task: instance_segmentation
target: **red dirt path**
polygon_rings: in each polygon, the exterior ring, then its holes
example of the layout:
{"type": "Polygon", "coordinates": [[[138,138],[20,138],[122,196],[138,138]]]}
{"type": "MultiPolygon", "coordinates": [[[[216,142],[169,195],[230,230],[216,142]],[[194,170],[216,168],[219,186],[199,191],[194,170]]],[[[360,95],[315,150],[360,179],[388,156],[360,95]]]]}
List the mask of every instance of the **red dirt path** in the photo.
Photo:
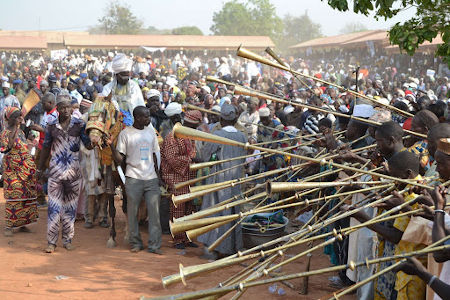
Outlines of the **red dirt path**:
{"type": "MultiPolygon", "coordinates": [[[[181,252],[171,247],[171,239],[168,235],[163,235],[163,256],[150,254],[145,251],[135,254],[129,252],[129,247],[123,243],[124,216],[118,208],[118,246],[113,249],[105,248],[109,230],[97,226],[92,229],[85,229],[82,222],[76,223],[74,244],[77,248],[71,252],[65,251],[60,242],[54,254],[43,253],[46,243],[46,210],[40,210],[40,221],[30,227],[31,233],[15,233],[13,237],[7,238],[0,234],[0,299],[109,299],[137,299],[141,296],[161,296],[214,287],[216,284],[242,269],[240,265],[188,280],[188,287],[183,287],[180,283],[165,290],[161,283],[161,277],[179,272],[177,264],[181,263],[186,266],[208,262],[198,258],[202,250],[189,248],[184,256],[177,253],[181,252]],[[66,280],[55,280],[58,275],[68,276],[66,280]]],[[[297,291],[278,283],[286,292],[285,296],[274,295],[268,292],[268,286],[255,287],[247,291],[241,299],[257,299],[262,297],[266,300],[273,299],[328,299],[334,289],[328,286],[328,277],[336,274],[329,273],[312,277],[309,281],[309,294],[305,296],[298,293],[302,285],[302,279],[291,280],[297,291]]],[[[330,266],[328,256],[317,250],[312,257],[311,270],[330,266]]],[[[297,262],[286,267],[281,271],[287,273],[304,271],[306,258],[302,258],[297,262]]],[[[0,227],[4,229],[4,206],[3,193],[0,189],[0,227]]],[[[141,227],[144,242],[147,238],[146,229],[141,227]]],[[[287,253],[299,253],[303,248],[297,248],[287,253]]],[[[342,299],[354,299],[354,296],[347,296],[342,299]]]]}

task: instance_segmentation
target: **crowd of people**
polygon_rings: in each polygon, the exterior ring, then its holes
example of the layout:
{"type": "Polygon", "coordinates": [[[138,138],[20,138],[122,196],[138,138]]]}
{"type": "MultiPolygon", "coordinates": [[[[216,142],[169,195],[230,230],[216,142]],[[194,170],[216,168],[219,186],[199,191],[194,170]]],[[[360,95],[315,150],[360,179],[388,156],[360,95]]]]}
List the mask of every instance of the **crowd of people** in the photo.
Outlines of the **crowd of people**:
{"type": "MultiPolygon", "coordinates": [[[[324,153],[337,154],[336,161],[402,179],[417,180],[435,189],[415,189],[402,183],[388,190],[393,196],[381,205],[356,211],[352,216],[329,225],[324,231],[343,228],[367,221],[397,206],[402,213],[423,207],[421,217],[408,215],[367,226],[324,249],[334,265],[420,250],[450,234],[446,182],[450,179],[449,70],[445,63],[427,56],[418,56],[413,64],[398,64],[398,57],[377,55],[364,62],[363,57],[340,53],[335,57],[286,58],[286,63],[308,77],[298,79],[289,73],[229,55],[220,57],[187,55],[180,52],[171,56],[87,51],[52,60],[43,53],[3,53],[0,57],[0,114],[3,192],[6,203],[6,236],[12,236],[17,231],[29,231],[29,225],[38,221],[38,206],[48,206],[47,225],[47,253],[55,252],[61,230],[64,249],[72,250],[75,219],[82,219],[87,229],[97,225],[107,228],[111,225],[108,215],[114,216],[114,196],[121,191],[128,224],[127,234],[131,252],[139,252],[145,248],[139,230],[141,204],[145,201],[149,236],[147,247],[149,253],[161,254],[162,234],[169,234],[169,221],[212,207],[253,188],[268,178],[263,177],[214,191],[196,199],[174,205],[170,197],[191,193],[189,184],[179,188],[179,184],[210,173],[198,184],[206,185],[259,175],[299,164],[298,159],[282,154],[270,155],[238,147],[177,137],[172,129],[177,124],[245,144],[254,144],[313,157],[324,153]],[[259,97],[244,96],[234,92],[234,83],[261,92],[259,97]],[[193,171],[190,167],[194,163],[227,160],[208,169],[193,171]],[[208,75],[233,83],[227,84],[205,81],[208,75]],[[268,93],[285,101],[268,100],[264,93],[268,93]],[[36,95],[40,101],[30,106],[30,95],[36,95]],[[405,130],[417,133],[407,136],[405,130]]],[[[418,259],[412,258],[395,270],[385,273],[357,290],[359,299],[424,299],[433,297],[447,299],[450,294],[450,250],[444,250],[418,259]],[[426,295],[426,284],[432,289],[426,295]]],[[[173,235],[173,247],[181,249],[204,246],[204,258],[215,259],[234,254],[243,247],[241,226],[230,222],[191,241],[184,232],[173,235]],[[211,252],[205,250],[233,226],[234,230],[211,252]]],[[[343,271],[334,283],[342,287],[359,282],[394,263],[389,260],[374,267],[343,271]]],[[[358,192],[345,205],[337,201],[327,203],[330,216],[352,210],[371,193],[358,192]]],[[[293,181],[332,170],[334,166],[316,164],[296,173],[292,169],[289,178],[293,181]]],[[[342,180],[354,174],[342,172],[324,177],[324,181],[342,180]]],[[[237,204],[214,215],[219,216],[239,214],[240,208],[237,204]]],[[[362,175],[356,181],[375,181],[374,176],[362,175]]],[[[336,189],[322,189],[325,196],[337,193],[336,189]]],[[[271,202],[283,195],[271,195],[271,202]]]]}

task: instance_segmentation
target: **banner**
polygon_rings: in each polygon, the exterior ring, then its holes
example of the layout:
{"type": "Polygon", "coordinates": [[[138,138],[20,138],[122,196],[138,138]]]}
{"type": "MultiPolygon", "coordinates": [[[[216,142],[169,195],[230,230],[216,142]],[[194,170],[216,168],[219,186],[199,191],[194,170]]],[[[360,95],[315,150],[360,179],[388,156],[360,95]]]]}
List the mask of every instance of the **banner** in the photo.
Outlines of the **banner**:
{"type": "Polygon", "coordinates": [[[68,55],[68,50],[66,49],[62,49],[58,50],[51,50],[51,60],[60,60],[64,58],[68,55]]]}
{"type": "Polygon", "coordinates": [[[147,51],[151,52],[152,53],[158,51],[164,52],[167,49],[164,47],[150,47],[140,46],[147,51]]]}

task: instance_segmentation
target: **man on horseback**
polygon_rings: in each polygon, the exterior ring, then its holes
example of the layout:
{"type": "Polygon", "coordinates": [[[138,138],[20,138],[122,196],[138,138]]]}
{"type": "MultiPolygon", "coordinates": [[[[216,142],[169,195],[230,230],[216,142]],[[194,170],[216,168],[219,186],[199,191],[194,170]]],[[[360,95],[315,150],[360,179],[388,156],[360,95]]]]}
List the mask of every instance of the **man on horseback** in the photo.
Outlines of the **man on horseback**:
{"type": "MultiPolygon", "coordinates": [[[[120,166],[115,167],[112,157],[111,149],[108,147],[103,147],[103,137],[107,137],[112,143],[116,144],[118,135],[125,126],[131,126],[133,123],[133,111],[136,106],[145,106],[143,96],[138,84],[129,78],[132,66],[132,60],[127,58],[125,54],[118,53],[112,61],[112,68],[114,75],[113,80],[104,86],[101,96],[96,99],[90,108],[89,117],[86,128],[88,132],[93,144],[99,146],[100,150],[100,157],[99,166],[102,174],[101,181],[109,206],[109,214],[112,220],[110,238],[107,244],[108,247],[114,247],[116,234],[114,221],[115,215],[114,196],[116,186],[121,185],[124,192],[123,182],[119,180],[118,172],[120,166]]],[[[124,200],[123,211],[126,212],[126,195],[123,191],[124,200]]]]}

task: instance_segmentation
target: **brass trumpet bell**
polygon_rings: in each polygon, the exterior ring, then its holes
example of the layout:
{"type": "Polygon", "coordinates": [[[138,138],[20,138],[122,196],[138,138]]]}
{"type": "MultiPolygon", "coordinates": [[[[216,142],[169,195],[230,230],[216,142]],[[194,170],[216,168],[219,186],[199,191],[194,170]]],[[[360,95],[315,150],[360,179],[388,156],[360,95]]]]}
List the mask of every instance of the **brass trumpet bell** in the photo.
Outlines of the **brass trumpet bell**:
{"type": "Polygon", "coordinates": [[[206,218],[195,220],[191,220],[180,222],[169,222],[170,232],[171,230],[172,235],[194,229],[198,228],[219,222],[227,221],[229,222],[234,220],[238,218],[240,216],[238,215],[229,215],[225,216],[220,216],[216,217],[206,218]]]}

